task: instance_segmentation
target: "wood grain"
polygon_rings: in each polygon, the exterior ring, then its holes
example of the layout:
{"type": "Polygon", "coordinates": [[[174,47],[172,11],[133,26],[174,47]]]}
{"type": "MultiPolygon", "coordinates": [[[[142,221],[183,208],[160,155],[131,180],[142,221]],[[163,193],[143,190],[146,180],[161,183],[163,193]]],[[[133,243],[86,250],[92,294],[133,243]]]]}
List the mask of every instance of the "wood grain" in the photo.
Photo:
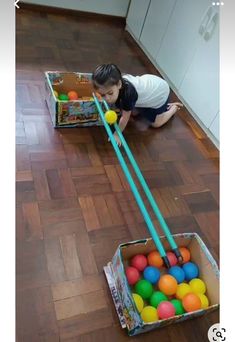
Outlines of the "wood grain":
{"type": "MultiPolygon", "coordinates": [[[[129,341],[130,337],[121,328],[103,272],[103,266],[111,260],[119,244],[133,240],[149,237],[149,232],[120,165],[103,127],[69,128],[54,129],[45,101],[44,74],[45,70],[57,70],[91,72],[98,63],[115,62],[124,73],[137,74],[152,73],[160,75],[126,31],[123,20],[111,20],[105,16],[75,16],[68,12],[53,12],[50,8],[32,7],[16,11],[16,290],[16,315],[17,319],[16,342],[58,342],[129,341]]],[[[215,258],[219,262],[219,152],[184,107],[161,129],[149,129],[140,119],[130,120],[124,134],[130,148],[172,233],[197,232],[202,238],[215,258]]],[[[219,321],[219,312],[131,338],[134,341],[154,341],[169,342],[174,341],[191,342],[206,341],[208,328],[219,321]]],[[[145,196],[142,197],[159,233],[162,234],[145,196]]],[[[171,100],[178,101],[177,97],[171,90],[171,100]]]]}

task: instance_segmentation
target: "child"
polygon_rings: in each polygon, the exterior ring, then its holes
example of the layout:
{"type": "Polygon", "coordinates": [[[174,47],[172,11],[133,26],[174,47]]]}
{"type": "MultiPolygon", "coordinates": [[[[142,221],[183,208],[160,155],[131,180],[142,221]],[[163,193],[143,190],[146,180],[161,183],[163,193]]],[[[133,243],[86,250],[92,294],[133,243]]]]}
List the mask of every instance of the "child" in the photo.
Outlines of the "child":
{"type": "MultiPolygon", "coordinates": [[[[98,66],[92,74],[92,80],[94,89],[110,104],[115,104],[121,111],[121,117],[119,122],[119,126],[122,132],[124,130],[129,120],[131,115],[141,114],[143,116],[151,123],[151,126],[155,128],[160,127],[166,123],[183,105],[180,103],[168,103],[169,99],[170,88],[166,81],[159,77],[154,75],[147,74],[140,76],[134,76],[127,74],[123,76],[117,66],[113,64],[104,64],[98,66]]],[[[114,133],[115,140],[120,147],[121,144],[120,139],[116,133],[114,133]]]]}

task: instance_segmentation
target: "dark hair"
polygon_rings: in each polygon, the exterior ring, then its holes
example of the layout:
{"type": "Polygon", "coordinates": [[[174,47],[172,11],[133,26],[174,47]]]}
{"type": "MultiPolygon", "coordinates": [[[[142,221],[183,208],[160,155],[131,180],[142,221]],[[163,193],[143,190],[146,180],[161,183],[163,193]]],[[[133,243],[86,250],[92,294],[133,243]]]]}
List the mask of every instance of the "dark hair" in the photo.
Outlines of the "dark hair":
{"type": "Polygon", "coordinates": [[[101,86],[107,87],[110,86],[117,85],[119,81],[122,81],[122,76],[120,71],[118,67],[114,64],[103,64],[98,66],[95,70],[92,75],[92,80],[94,88],[98,88],[101,86]]]}

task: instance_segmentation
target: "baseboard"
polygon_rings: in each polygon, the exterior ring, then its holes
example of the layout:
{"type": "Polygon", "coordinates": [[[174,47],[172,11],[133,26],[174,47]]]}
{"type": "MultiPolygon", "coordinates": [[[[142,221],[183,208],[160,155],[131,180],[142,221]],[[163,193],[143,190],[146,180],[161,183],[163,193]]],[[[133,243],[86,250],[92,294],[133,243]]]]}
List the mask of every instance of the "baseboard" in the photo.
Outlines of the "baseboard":
{"type": "Polygon", "coordinates": [[[20,9],[41,12],[51,14],[68,15],[78,17],[83,17],[92,18],[98,20],[107,21],[111,21],[119,24],[126,25],[126,18],[118,16],[111,15],[98,13],[89,12],[70,9],[58,7],[41,5],[37,4],[30,4],[28,3],[20,2],[20,9]]]}

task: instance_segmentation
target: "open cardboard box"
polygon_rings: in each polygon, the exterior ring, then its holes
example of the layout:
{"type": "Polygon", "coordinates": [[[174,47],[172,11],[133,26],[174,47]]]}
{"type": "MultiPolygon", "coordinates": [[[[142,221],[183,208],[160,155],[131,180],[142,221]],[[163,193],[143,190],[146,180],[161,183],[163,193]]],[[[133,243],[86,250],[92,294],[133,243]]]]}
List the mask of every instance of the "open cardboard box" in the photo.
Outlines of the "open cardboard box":
{"type": "Polygon", "coordinates": [[[45,80],[46,100],[54,127],[71,127],[101,125],[103,124],[99,116],[92,94],[93,91],[91,81],[91,73],[68,72],[48,71],[45,74],[45,80]],[[66,94],[72,90],[77,91],[79,99],[77,100],[62,101],[57,98],[54,93],[54,89],[59,94],[63,93],[66,94]]]}
{"type": "MultiPolygon", "coordinates": [[[[199,277],[206,283],[207,289],[206,295],[209,299],[210,304],[208,308],[177,316],[167,319],[158,321],[154,323],[144,323],[141,318],[137,310],[131,294],[133,292],[127,281],[125,274],[125,268],[132,257],[137,254],[147,254],[157,248],[151,238],[143,240],[134,241],[120,245],[117,250],[112,260],[108,265],[104,267],[104,270],[122,328],[126,328],[130,336],[148,331],[170,324],[183,321],[187,319],[194,318],[212,311],[219,308],[219,270],[216,262],[206,246],[197,233],[186,233],[173,235],[176,242],[179,247],[184,246],[190,249],[191,255],[191,261],[195,262],[199,268],[199,277]]],[[[160,237],[161,240],[166,250],[170,250],[170,247],[165,237],[160,237]]]]}

